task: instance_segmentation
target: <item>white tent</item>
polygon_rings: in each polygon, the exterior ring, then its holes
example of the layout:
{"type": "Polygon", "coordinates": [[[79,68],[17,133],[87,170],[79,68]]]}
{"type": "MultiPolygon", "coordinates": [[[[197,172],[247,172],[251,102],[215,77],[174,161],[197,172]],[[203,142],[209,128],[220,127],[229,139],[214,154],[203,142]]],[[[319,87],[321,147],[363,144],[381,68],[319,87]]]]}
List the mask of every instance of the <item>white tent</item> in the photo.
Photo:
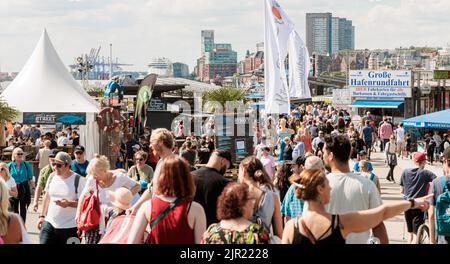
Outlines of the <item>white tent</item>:
{"type": "MultiPolygon", "coordinates": [[[[80,126],[80,144],[86,147],[86,155],[89,159],[99,150],[99,138],[98,129],[95,119],[95,113],[99,113],[99,106],[97,102],[89,96],[85,90],[77,83],[64,65],[53,46],[45,29],[32,54],[23,68],[14,80],[4,91],[1,95],[8,104],[23,113],[69,113],[73,112],[82,113],[86,113],[86,126],[80,126]]],[[[18,119],[22,120],[22,116],[18,119]]]]}

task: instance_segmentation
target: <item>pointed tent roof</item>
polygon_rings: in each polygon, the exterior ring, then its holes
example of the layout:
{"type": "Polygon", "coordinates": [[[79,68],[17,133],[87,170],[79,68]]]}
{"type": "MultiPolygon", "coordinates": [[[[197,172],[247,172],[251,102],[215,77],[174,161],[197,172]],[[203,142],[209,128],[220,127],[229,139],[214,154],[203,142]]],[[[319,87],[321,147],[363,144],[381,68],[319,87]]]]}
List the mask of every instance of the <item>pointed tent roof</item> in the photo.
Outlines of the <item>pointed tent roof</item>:
{"type": "Polygon", "coordinates": [[[97,102],[89,96],[85,90],[75,80],[64,65],[51,42],[45,28],[32,54],[23,68],[14,80],[4,91],[1,96],[11,106],[22,112],[77,112],[94,113],[99,112],[99,107],[97,102]]]}

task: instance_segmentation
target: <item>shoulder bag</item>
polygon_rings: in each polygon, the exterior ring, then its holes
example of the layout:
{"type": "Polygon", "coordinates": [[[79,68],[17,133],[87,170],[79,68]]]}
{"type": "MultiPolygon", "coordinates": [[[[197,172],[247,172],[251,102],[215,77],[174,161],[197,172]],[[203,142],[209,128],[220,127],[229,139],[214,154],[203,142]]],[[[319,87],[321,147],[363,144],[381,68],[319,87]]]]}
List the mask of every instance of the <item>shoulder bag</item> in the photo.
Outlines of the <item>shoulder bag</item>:
{"type": "Polygon", "coordinates": [[[81,209],[80,214],[77,220],[77,227],[79,231],[88,231],[93,229],[99,225],[100,221],[100,214],[101,216],[100,205],[98,183],[96,180],[96,192],[92,192],[88,196],[84,198],[83,202],[81,205],[81,209]]]}

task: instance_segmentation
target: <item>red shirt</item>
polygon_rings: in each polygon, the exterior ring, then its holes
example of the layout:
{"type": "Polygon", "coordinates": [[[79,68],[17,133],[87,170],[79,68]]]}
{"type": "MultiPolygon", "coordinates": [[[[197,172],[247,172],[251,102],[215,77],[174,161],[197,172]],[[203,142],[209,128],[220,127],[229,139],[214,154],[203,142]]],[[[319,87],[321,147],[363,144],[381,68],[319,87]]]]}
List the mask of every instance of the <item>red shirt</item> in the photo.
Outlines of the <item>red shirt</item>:
{"type": "MultiPolygon", "coordinates": [[[[190,205],[192,201],[190,199],[181,201],[161,219],[157,223],[151,230],[146,242],[148,244],[195,244],[194,233],[194,229],[189,226],[187,216],[190,205]]],[[[151,208],[150,223],[163,211],[172,203],[164,201],[157,197],[151,199],[151,208]]]]}

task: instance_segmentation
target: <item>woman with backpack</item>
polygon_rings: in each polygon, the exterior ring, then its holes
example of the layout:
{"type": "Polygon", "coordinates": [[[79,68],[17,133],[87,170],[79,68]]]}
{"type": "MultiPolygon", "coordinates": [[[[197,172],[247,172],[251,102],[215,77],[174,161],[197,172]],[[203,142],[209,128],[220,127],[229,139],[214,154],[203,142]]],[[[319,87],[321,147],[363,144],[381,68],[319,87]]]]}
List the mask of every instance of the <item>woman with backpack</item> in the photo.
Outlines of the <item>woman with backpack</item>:
{"type": "Polygon", "coordinates": [[[24,223],[26,222],[27,209],[31,202],[31,188],[34,188],[33,176],[32,167],[29,162],[25,161],[24,156],[24,151],[20,148],[15,148],[12,153],[12,161],[8,165],[9,173],[14,179],[17,185],[18,193],[18,197],[13,199],[12,206],[14,212],[19,214],[19,210],[24,223]]]}
{"type": "Polygon", "coordinates": [[[390,141],[386,143],[385,151],[386,159],[390,169],[389,171],[386,179],[395,183],[394,174],[394,168],[396,167],[397,163],[397,158],[396,151],[397,147],[396,142],[394,135],[391,135],[390,140],[390,141]]]}
{"type": "Polygon", "coordinates": [[[249,221],[252,215],[255,201],[255,197],[250,194],[249,187],[247,184],[229,183],[218,199],[217,214],[219,221],[221,222],[210,225],[204,234],[202,240],[202,244],[269,244],[269,232],[259,225],[249,221]]]}
{"type": "Polygon", "coordinates": [[[93,222],[86,221],[93,218],[88,217],[88,215],[91,211],[88,202],[92,199],[97,201],[97,206],[105,205],[112,207],[112,202],[108,197],[108,191],[114,191],[119,188],[124,187],[128,189],[132,192],[134,201],[139,198],[138,192],[139,192],[141,188],[139,184],[128,176],[125,171],[120,169],[116,170],[110,170],[110,164],[108,158],[105,156],[96,155],[96,157],[91,160],[87,168],[87,180],[78,204],[77,215],[77,223],[78,229],[84,232],[83,236],[86,240],[86,244],[97,244],[105,230],[105,222],[99,220],[106,218],[101,212],[97,212],[95,221],[93,222]]]}
{"type": "Polygon", "coordinates": [[[246,183],[249,187],[250,194],[254,196],[256,200],[251,221],[259,224],[271,232],[271,235],[281,238],[283,230],[282,224],[281,207],[279,198],[275,192],[273,184],[265,171],[261,161],[254,156],[250,156],[241,161],[239,168],[238,182],[242,183],[246,183]]]}
{"type": "Polygon", "coordinates": [[[128,244],[199,244],[206,229],[206,217],[203,207],[198,203],[193,201],[195,193],[195,184],[191,172],[187,163],[177,156],[172,156],[166,158],[160,172],[154,198],[142,204],[136,216],[127,241],[128,244]],[[146,230],[149,230],[149,235],[145,240],[144,236],[146,230]]]}
{"type": "Polygon", "coordinates": [[[108,199],[111,201],[112,207],[105,205],[101,206],[102,213],[105,217],[104,220],[106,225],[106,229],[105,234],[100,241],[99,244],[115,243],[120,244],[125,244],[129,234],[132,225],[134,220],[134,215],[126,215],[126,210],[130,208],[132,203],[132,199],[133,195],[129,189],[122,187],[112,191],[108,191],[108,199]]]}

